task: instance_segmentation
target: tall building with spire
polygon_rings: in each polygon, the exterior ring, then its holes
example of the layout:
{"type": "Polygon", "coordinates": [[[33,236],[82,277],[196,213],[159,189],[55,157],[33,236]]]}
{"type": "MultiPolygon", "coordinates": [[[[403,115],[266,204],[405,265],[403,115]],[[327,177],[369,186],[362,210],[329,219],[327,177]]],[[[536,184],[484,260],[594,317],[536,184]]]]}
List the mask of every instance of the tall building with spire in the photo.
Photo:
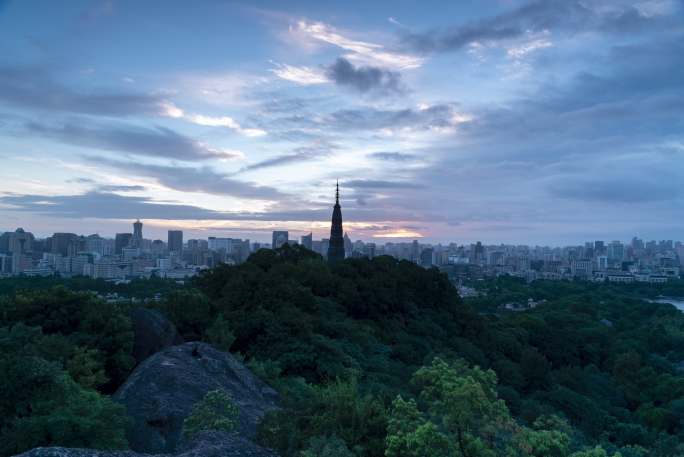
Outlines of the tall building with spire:
{"type": "Polygon", "coordinates": [[[142,231],[143,227],[143,223],[138,219],[137,221],[133,223],[134,230],[133,232],[133,236],[131,241],[132,247],[138,248],[142,247],[143,235],[142,231]]]}
{"type": "Polygon", "coordinates": [[[330,239],[328,249],[328,261],[332,263],[345,259],[344,235],[341,208],[339,202],[339,183],[336,184],[336,201],[333,209],[330,239]]]}

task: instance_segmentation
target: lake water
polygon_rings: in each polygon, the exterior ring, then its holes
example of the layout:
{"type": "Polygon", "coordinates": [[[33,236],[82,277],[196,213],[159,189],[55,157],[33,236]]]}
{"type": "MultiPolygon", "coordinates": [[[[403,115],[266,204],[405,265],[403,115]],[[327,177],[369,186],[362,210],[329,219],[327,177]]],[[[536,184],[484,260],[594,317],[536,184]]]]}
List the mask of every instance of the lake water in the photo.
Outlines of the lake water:
{"type": "Polygon", "coordinates": [[[651,299],[652,302],[663,303],[668,303],[673,305],[679,309],[679,310],[684,311],[684,298],[660,298],[652,300],[651,299]]]}

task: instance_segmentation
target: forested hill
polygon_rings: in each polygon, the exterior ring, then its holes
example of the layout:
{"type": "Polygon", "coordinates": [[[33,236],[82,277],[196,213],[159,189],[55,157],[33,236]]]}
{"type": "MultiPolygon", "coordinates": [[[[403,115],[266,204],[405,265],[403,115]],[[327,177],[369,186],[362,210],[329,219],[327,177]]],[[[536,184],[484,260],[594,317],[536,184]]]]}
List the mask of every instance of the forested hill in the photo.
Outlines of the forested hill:
{"type": "MultiPolygon", "coordinates": [[[[450,420],[447,413],[431,411],[415,373],[436,359],[494,371],[498,380],[496,393],[519,424],[535,429],[543,421],[568,421],[572,428],[563,429],[567,434],[569,451],[600,444],[611,453],[621,451],[622,455],[684,455],[684,379],[674,366],[684,359],[684,315],[669,305],[658,305],[581,283],[546,283],[533,286],[546,291],[547,303],[527,312],[498,315],[482,314],[463,302],[445,276],[435,269],[427,270],[394,258],[349,259],[331,267],[317,255],[299,248],[259,252],[243,265],[217,267],[197,281],[198,291],[178,291],[164,306],[185,337],[217,340],[229,330],[232,336],[222,343],[245,356],[251,367],[283,392],[289,407],[273,420],[262,439],[285,455],[294,455],[316,436],[337,436],[357,455],[383,455],[387,448],[386,427],[394,422],[392,401],[399,395],[418,400],[418,409],[440,429],[450,420]]],[[[498,283],[499,292],[509,288],[522,295],[526,293],[524,282],[498,283]]]]}
{"type": "MultiPolygon", "coordinates": [[[[275,250],[260,250],[241,266],[220,266],[199,277],[191,286],[169,291],[166,299],[154,305],[166,314],[186,340],[202,340],[242,357],[253,372],[281,392],[281,409],[266,416],[257,436],[260,444],[277,450],[280,455],[304,457],[541,456],[684,456],[684,377],[677,367],[684,358],[684,314],[671,306],[644,302],[636,292],[580,283],[522,283],[512,280],[497,280],[482,287],[483,297],[464,302],[443,273],[391,258],[349,259],[330,266],[318,255],[298,247],[275,250]],[[509,298],[547,300],[532,310],[504,313],[494,312],[498,303],[509,298]]],[[[130,358],[131,332],[126,305],[104,303],[87,294],[61,289],[10,294],[0,299],[0,364],[11,374],[0,380],[0,442],[25,439],[23,446],[5,449],[26,449],[31,438],[19,432],[16,424],[28,424],[45,433],[46,424],[33,421],[25,397],[45,398],[39,407],[48,408],[55,403],[38,382],[28,383],[22,365],[47,370],[51,392],[68,392],[80,406],[97,403],[99,415],[90,419],[97,440],[80,444],[98,447],[124,447],[119,411],[107,398],[133,368],[130,358]],[[108,424],[117,429],[102,437],[108,424]]],[[[60,441],[56,432],[44,440],[60,441]]]]}

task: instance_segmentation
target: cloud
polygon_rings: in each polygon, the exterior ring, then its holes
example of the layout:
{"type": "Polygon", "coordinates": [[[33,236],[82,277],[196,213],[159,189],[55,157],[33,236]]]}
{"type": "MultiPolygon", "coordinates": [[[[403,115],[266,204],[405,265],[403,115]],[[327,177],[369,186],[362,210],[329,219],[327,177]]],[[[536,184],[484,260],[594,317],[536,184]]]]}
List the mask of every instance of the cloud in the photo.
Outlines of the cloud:
{"type": "Polygon", "coordinates": [[[383,93],[403,93],[403,88],[401,82],[401,75],[397,72],[391,71],[376,67],[368,66],[362,66],[356,67],[344,58],[338,58],[335,63],[328,67],[326,71],[327,77],[338,85],[352,88],[363,93],[371,91],[375,91],[383,93]]]}
{"type": "Polygon", "coordinates": [[[662,176],[645,176],[635,173],[629,173],[625,175],[616,176],[612,173],[605,176],[584,176],[562,177],[555,178],[548,188],[552,195],[559,198],[570,199],[590,202],[621,203],[629,204],[662,202],[679,198],[683,193],[682,185],[678,184],[675,179],[662,179],[662,176]]]}
{"type": "Polygon", "coordinates": [[[244,167],[239,172],[244,172],[289,165],[295,163],[310,162],[330,155],[334,149],[338,149],[338,146],[324,141],[319,141],[314,144],[297,148],[292,153],[279,155],[244,167]]]}
{"type": "Polygon", "coordinates": [[[285,64],[276,63],[276,68],[271,70],[275,75],[282,79],[304,85],[311,85],[327,83],[330,81],[323,70],[319,68],[315,68],[304,66],[298,67],[285,64]]]}
{"type": "Polygon", "coordinates": [[[446,30],[435,30],[419,33],[404,33],[402,40],[406,48],[412,51],[422,53],[457,51],[472,43],[489,42],[500,42],[524,36],[526,33],[548,31],[577,32],[587,30],[608,31],[622,33],[630,33],[648,25],[655,25],[664,14],[649,14],[648,10],[640,9],[635,5],[622,2],[609,3],[599,2],[586,2],[579,0],[534,0],[508,12],[472,23],[456,26],[446,30]]]}
{"type": "Polygon", "coordinates": [[[368,154],[369,159],[370,158],[385,161],[403,162],[407,162],[419,160],[419,157],[413,154],[397,152],[376,152],[368,154]]]}
{"type": "Polygon", "coordinates": [[[147,187],[140,185],[101,185],[97,187],[97,192],[104,192],[108,193],[113,192],[138,192],[145,191],[147,187]]]}
{"type": "Polygon", "coordinates": [[[114,169],[130,175],[155,179],[159,183],[164,186],[182,192],[197,192],[218,195],[227,195],[245,199],[274,201],[287,197],[274,188],[253,183],[234,179],[219,173],[210,167],[202,167],[198,168],[192,167],[155,165],[106,159],[99,157],[86,157],[86,160],[99,166],[114,169]]]}
{"type": "Polygon", "coordinates": [[[425,186],[414,182],[396,181],[374,180],[359,179],[355,180],[344,181],[344,186],[347,187],[357,189],[417,189],[422,188],[425,186]]]}
{"type": "Polygon", "coordinates": [[[56,81],[48,68],[37,66],[0,66],[0,101],[22,108],[105,116],[113,116],[118,117],[140,115],[158,115],[164,112],[164,101],[156,95],[100,89],[95,91],[78,91],[70,88],[56,81]]]}
{"type": "Polygon", "coordinates": [[[151,219],[158,219],[181,220],[187,219],[196,220],[221,218],[221,213],[214,211],[194,206],[167,203],[156,203],[144,197],[121,196],[117,194],[98,191],[94,191],[79,195],[59,195],[55,196],[33,195],[17,195],[0,197],[0,203],[10,206],[10,210],[50,216],[74,218],[130,219],[140,217],[151,219]]]}
{"type": "Polygon", "coordinates": [[[198,114],[187,114],[181,109],[170,103],[164,103],[164,114],[169,117],[182,119],[198,125],[216,127],[226,127],[248,137],[259,137],[268,134],[264,130],[253,128],[245,128],[232,118],[227,116],[221,116],[217,117],[198,114]]]}
{"type": "Polygon", "coordinates": [[[71,123],[58,126],[48,126],[33,122],[28,122],[25,127],[30,134],[37,135],[74,145],[128,153],[130,154],[190,161],[212,159],[234,159],[244,157],[240,151],[216,149],[164,127],[146,128],[119,124],[109,125],[88,125],[83,123],[77,124],[71,123]]]}
{"type": "MultiPolygon", "coordinates": [[[[106,219],[132,219],[137,218],[171,220],[257,221],[285,222],[298,221],[329,221],[332,208],[328,206],[302,210],[247,212],[216,211],[196,206],[166,202],[157,202],[146,197],[128,196],[104,192],[92,191],[78,195],[20,195],[14,194],[0,196],[0,203],[5,211],[28,213],[46,216],[81,219],[89,218],[106,219]]],[[[357,209],[345,210],[346,221],[393,221],[400,217],[409,215],[373,209],[357,209]]],[[[251,231],[251,227],[245,230],[251,231]]]]}
{"type": "Polygon", "coordinates": [[[463,114],[458,112],[454,104],[443,103],[424,107],[420,109],[380,109],[371,107],[365,108],[338,110],[322,118],[319,123],[340,130],[356,129],[362,131],[366,130],[395,129],[409,129],[414,131],[448,129],[470,119],[463,114]]]}
{"type": "Polygon", "coordinates": [[[357,40],[351,39],[329,25],[321,22],[315,22],[299,21],[291,29],[291,31],[309,38],[337,46],[349,52],[344,57],[350,60],[362,63],[368,65],[380,65],[387,68],[397,69],[399,70],[416,68],[421,66],[423,62],[422,58],[406,53],[400,53],[387,50],[384,46],[378,44],[357,40]]]}

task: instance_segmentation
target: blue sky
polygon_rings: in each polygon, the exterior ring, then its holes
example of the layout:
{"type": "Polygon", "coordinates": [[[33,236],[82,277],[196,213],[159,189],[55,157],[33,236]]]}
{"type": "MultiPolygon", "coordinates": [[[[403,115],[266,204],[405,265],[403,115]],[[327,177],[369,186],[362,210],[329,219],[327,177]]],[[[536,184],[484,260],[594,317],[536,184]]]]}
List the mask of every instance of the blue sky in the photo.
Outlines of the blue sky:
{"type": "Polygon", "coordinates": [[[0,230],[22,227],[42,236],[59,230],[108,235],[128,229],[132,218],[144,219],[146,236],[161,237],[168,228],[182,228],[191,236],[234,236],[266,241],[272,229],[289,229],[297,235],[313,230],[316,237],[327,236],[335,180],[340,179],[345,226],[351,237],[381,242],[417,238],[434,241],[564,244],[596,239],[658,238],[684,239],[684,4],[681,0],[631,0],[290,2],[170,1],[74,1],[64,2],[0,0],[0,230]]]}

